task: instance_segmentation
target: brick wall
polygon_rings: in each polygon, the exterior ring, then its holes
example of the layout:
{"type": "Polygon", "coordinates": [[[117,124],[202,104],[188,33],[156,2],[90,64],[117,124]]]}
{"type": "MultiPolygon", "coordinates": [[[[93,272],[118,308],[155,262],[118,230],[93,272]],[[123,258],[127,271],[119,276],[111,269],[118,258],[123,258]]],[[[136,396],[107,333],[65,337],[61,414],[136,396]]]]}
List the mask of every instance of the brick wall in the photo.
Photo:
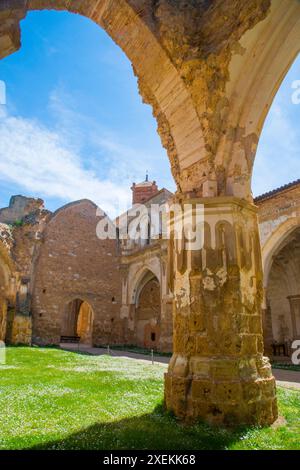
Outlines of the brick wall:
{"type": "Polygon", "coordinates": [[[96,235],[96,226],[100,219],[96,217],[96,206],[89,201],[81,201],[66,206],[55,213],[45,229],[34,271],[34,283],[32,304],[33,320],[33,340],[38,343],[58,344],[60,340],[62,325],[67,304],[74,299],[81,299],[88,302],[94,311],[93,344],[110,344],[120,342],[123,335],[122,324],[119,317],[120,307],[121,284],[116,242],[112,240],[99,240],[96,235]]]}
{"type": "Polygon", "coordinates": [[[136,204],[142,204],[144,203],[159,192],[158,188],[155,181],[151,183],[147,181],[146,182],[139,184],[137,184],[133,183],[132,190],[132,201],[133,205],[136,204]]]}

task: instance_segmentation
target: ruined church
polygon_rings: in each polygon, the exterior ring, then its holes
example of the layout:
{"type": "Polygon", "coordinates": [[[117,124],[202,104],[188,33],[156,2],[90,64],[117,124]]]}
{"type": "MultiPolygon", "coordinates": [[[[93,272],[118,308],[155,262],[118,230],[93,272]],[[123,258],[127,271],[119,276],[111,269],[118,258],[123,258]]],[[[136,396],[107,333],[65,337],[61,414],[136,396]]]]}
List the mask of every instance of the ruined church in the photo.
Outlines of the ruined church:
{"type": "MultiPolygon", "coordinates": [[[[173,320],[172,315],[173,293],[169,280],[168,241],[162,237],[151,239],[151,233],[148,238],[126,241],[97,238],[97,207],[93,202],[86,200],[70,203],[53,213],[45,210],[43,200],[13,196],[8,207],[0,210],[1,297],[0,324],[0,339],[12,344],[58,345],[65,339],[75,337],[83,344],[92,346],[127,345],[164,352],[171,352],[173,343],[173,320]]],[[[300,180],[256,198],[255,202],[258,207],[260,234],[264,272],[264,296],[262,300],[264,341],[264,352],[270,356],[288,357],[291,353],[291,343],[300,336],[300,290],[297,282],[299,278],[300,236],[299,230],[300,210],[300,180]]],[[[143,204],[149,208],[153,204],[164,204],[173,199],[172,193],[147,179],[143,182],[132,186],[132,204],[143,204]]]]}
{"type": "MultiPolygon", "coordinates": [[[[140,243],[118,243],[114,240],[99,240],[96,236],[95,206],[89,201],[74,202],[52,214],[44,210],[42,202],[14,197],[8,208],[1,210],[1,337],[12,343],[59,344],[62,337],[75,335],[92,344],[134,344],[163,351],[174,350],[164,382],[166,408],[180,418],[205,420],[211,423],[272,424],[278,417],[275,382],[269,361],[264,352],[288,357],[291,341],[299,336],[298,243],[299,211],[299,182],[262,196],[253,202],[251,187],[252,172],[264,122],[279,87],[299,52],[300,28],[300,4],[298,0],[179,1],[119,0],[95,2],[90,0],[7,0],[0,2],[0,59],[21,48],[21,22],[30,10],[57,9],[83,15],[101,26],[131,61],[143,101],[152,107],[162,145],[166,149],[176,187],[175,200],[180,204],[203,205],[205,210],[205,243],[200,251],[185,250],[173,240],[147,239],[140,243]]],[[[169,197],[166,191],[160,192],[150,181],[132,187],[136,198],[142,193],[147,205],[151,198],[169,197]]]]}

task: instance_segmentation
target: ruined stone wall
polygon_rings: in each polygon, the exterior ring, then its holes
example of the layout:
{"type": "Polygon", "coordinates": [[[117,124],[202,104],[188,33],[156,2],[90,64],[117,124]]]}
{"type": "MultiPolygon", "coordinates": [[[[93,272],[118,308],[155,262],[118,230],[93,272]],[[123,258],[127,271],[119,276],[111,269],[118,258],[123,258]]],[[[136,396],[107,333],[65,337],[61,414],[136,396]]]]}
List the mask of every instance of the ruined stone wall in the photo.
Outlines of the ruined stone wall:
{"type": "Polygon", "coordinates": [[[261,244],[263,248],[271,237],[282,224],[288,220],[295,219],[300,216],[300,182],[296,181],[283,187],[259,197],[254,200],[259,209],[258,213],[261,244]]]}
{"type": "Polygon", "coordinates": [[[55,213],[45,228],[39,254],[35,264],[32,306],[33,318],[33,341],[39,343],[56,344],[60,342],[64,312],[68,303],[75,299],[80,299],[89,303],[94,312],[93,335],[93,344],[100,345],[118,343],[123,341],[123,331],[119,316],[121,302],[121,284],[118,266],[117,246],[115,240],[99,240],[96,235],[96,226],[100,219],[96,215],[96,206],[89,201],[80,201],[66,206],[55,213]]]}
{"type": "MultiPolygon", "coordinates": [[[[282,249],[274,259],[269,278],[267,292],[268,305],[270,309],[272,324],[272,331],[273,341],[281,343],[290,342],[296,338],[297,332],[293,333],[293,329],[290,304],[288,297],[295,296],[300,294],[300,237],[298,232],[297,237],[282,249]]],[[[297,330],[300,334],[300,318],[296,318],[297,324],[297,330]]]]}
{"type": "MultiPolygon", "coordinates": [[[[256,199],[256,203],[258,207],[259,226],[264,260],[268,257],[270,250],[269,243],[274,235],[277,237],[277,230],[280,235],[280,240],[285,240],[289,233],[291,228],[294,229],[299,224],[300,208],[300,183],[296,182],[262,196],[256,199]]],[[[291,288],[291,280],[284,279],[283,270],[278,269],[272,273],[271,285],[268,291],[268,299],[271,299],[272,309],[271,321],[274,331],[274,338],[271,340],[279,340],[282,335],[280,332],[285,327],[280,324],[287,323],[287,331],[291,331],[291,323],[289,303],[287,297],[289,295],[294,295],[298,292],[291,288]]],[[[130,292],[129,285],[136,282],[135,276],[139,273],[143,266],[150,267],[155,272],[155,265],[160,263],[163,258],[163,253],[153,247],[148,246],[134,252],[134,250],[125,252],[127,257],[123,257],[122,262],[126,267],[125,282],[130,292]]],[[[172,315],[169,315],[169,321],[162,325],[164,328],[164,332],[161,336],[162,340],[169,335],[171,348],[172,346],[172,334],[173,330],[172,315]]],[[[267,287],[269,279],[269,269],[266,274],[265,287],[265,295],[267,298],[267,287]]],[[[135,307],[131,306],[129,310],[133,319],[136,314],[135,307]]],[[[168,304],[171,309],[172,300],[171,294],[168,304]]],[[[124,305],[123,312],[127,311],[129,308],[124,305]]],[[[161,196],[158,196],[158,201],[154,201],[160,203],[161,196]]],[[[266,353],[271,354],[270,349],[266,353]]]]}
{"type": "Polygon", "coordinates": [[[10,233],[11,242],[10,243],[10,255],[15,264],[15,269],[18,273],[23,283],[28,284],[32,273],[32,261],[42,233],[50,215],[50,212],[44,209],[44,203],[42,199],[37,199],[20,196],[13,196],[10,200],[9,207],[0,209],[0,223],[3,228],[3,237],[5,232],[10,233]]]}
{"type": "Polygon", "coordinates": [[[10,257],[8,245],[4,241],[1,237],[3,233],[3,225],[1,225],[0,230],[0,341],[6,341],[6,335],[8,319],[8,311],[9,305],[13,305],[15,301],[15,293],[13,288],[12,279],[13,274],[12,271],[12,265],[10,261],[10,257]]]}
{"type": "MultiPolygon", "coordinates": [[[[155,329],[156,337],[156,348],[161,351],[168,352],[172,351],[173,329],[173,314],[172,309],[173,301],[173,297],[169,289],[167,281],[167,240],[160,240],[141,249],[128,252],[120,258],[120,264],[122,276],[122,299],[121,316],[126,323],[125,338],[125,343],[142,345],[138,338],[139,300],[139,294],[147,282],[155,278],[159,284],[160,299],[159,312],[159,319],[153,311],[152,323],[156,325],[155,329]]],[[[150,342],[147,342],[147,347],[150,347],[150,342]]],[[[149,304],[151,304],[151,299],[149,298],[149,304]]]]}
{"type": "MultiPolygon", "coordinates": [[[[1,235],[2,243],[6,244],[8,256],[13,263],[15,296],[13,300],[2,302],[2,318],[2,336],[12,343],[27,343],[31,341],[32,317],[31,299],[34,279],[39,283],[40,263],[35,262],[40,250],[45,253],[45,242],[48,247],[49,233],[57,231],[56,240],[62,240],[60,229],[56,227],[57,215],[49,224],[51,228],[46,227],[52,215],[43,209],[43,202],[39,199],[25,198],[17,196],[10,199],[10,207],[0,210],[0,220],[6,220],[10,225],[2,223],[1,235]]],[[[133,344],[137,343],[135,322],[137,318],[135,300],[130,299],[132,289],[138,288],[138,277],[143,270],[148,269],[152,270],[162,284],[161,307],[162,318],[159,327],[158,335],[160,339],[158,348],[162,350],[172,350],[173,321],[172,314],[172,296],[167,287],[167,246],[163,241],[158,241],[153,244],[127,250],[125,256],[119,258],[115,252],[114,269],[120,278],[118,264],[121,263],[123,276],[123,294],[122,307],[115,299],[121,296],[121,282],[113,291],[108,303],[115,313],[121,311],[122,320],[115,319],[115,314],[105,324],[104,331],[97,320],[93,326],[95,343],[117,342],[121,344],[133,344]]],[[[256,199],[259,211],[260,232],[264,259],[268,259],[274,247],[273,238],[284,241],[290,230],[295,228],[299,223],[300,211],[300,183],[297,182],[256,199]]],[[[272,320],[275,340],[283,336],[279,333],[282,314],[279,310],[285,312],[284,317],[287,323],[291,323],[287,295],[295,295],[281,281],[279,274],[273,271],[271,287],[268,289],[270,269],[268,269],[265,282],[266,296],[272,299],[272,320]]],[[[91,277],[95,277],[92,258],[86,258],[84,251],[79,255],[79,248],[75,259],[82,263],[82,256],[85,260],[85,267],[91,277]]],[[[79,217],[77,228],[73,219],[63,210],[58,213],[67,215],[63,222],[68,226],[71,222],[76,238],[81,230],[79,217]]],[[[153,198],[153,203],[161,203],[173,195],[165,190],[153,198]]],[[[57,297],[47,297],[48,305],[46,311],[51,310],[51,305],[57,305],[57,297]]],[[[103,249],[100,241],[94,247],[94,236],[93,241],[87,251],[103,249]]],[[[43,332],[38,339],[52,342],[45,333],[46,326],[43,332]]],[[[95,214],[92,214],[93,221],[89,229],[93,233],[96,223],[95,214]]],[[[74,285],[69,284],[65,291],[74,294],[74,285]]],[[[61,269],[61,260],[57,257],[57,266],[54,272],[61,269]]],[[[63,241],[72,245],[72,235],[69,241],[63,241]]],[[[47,274],[47,268],[43,273],[44,278],[47,274]]],[[[112,247],[108,247],[108,252],[112,251],[112,247]]],[[[45,254],[41,254],[44,263],[45,254]]],[[[81,294],[85,294],[84,290],[89,291],[83,288],[81,294]]],[[[87,236],[85,244],[89,244],[87,236]]],[[[34,296],[36,302],[37,289],[34,296]]],[[[52,324],[49,316],[47,321],[52,324]]],[[[37,304],[35,303],[35,317],[37,304]]]]}
{"type": "Polygon", "coordinates": [[[7,331],[11,321],[11,318],[15,311],[16,297],[16,283],[15,268],[13,262],[12,263],[11,251],[13,244],[12,229],[7,225],[0,222],[0,341],[7,341],[7,331]]]}
{"type": "Polygon", "coordinates": [[[264,290],[263,309],[264,315],[263,320],[264,328],[265,352],[269,355],[273,354],[272,346],[273,342],[290,343],[294,336],[292,325],[291,311],[288,296],[298,295],[300,291],[296,280],[299,278],[298,267],[299,256],[298,228],[300,224],[300,182],[296,181],[256,198],[255,202],[258,207],[259,225],[264,273],[264,290]]]}
{"type": "Polygon", "coordinates": [[[42,199],[37,199],[25,197],[20,195],[16,195],[11,197],[8,207],[0,209],[0,223],[3,223],[12,225],[16,223],[20,223],[25,217],[34,212],[44,209],[44,203],[42,199]]]}
{"type": "Polygon", "coordinates": [[[32,331],[31,304],[31,282],[34,256],[37,250],[41,234],[44,228],[50,213],[44,209],[44,205],[42,200],[20,196],[12,196],[8,207],[0,210],[0,221],[2,222],[3,232],[10,233],[11,238],[9,255],[10,259],[13,264],[13,270],[15,297],[13,302],[9,302],[7,309],[6,338],[7,342],[15,344],[30,344],[32,331]]]}

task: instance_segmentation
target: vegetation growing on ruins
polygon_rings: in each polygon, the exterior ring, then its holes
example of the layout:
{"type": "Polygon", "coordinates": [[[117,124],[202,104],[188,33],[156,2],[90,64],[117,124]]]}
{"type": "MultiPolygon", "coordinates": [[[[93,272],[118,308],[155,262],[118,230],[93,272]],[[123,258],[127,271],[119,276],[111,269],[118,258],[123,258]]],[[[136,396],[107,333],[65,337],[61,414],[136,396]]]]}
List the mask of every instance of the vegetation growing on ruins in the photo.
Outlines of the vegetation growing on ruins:
{"type": "Polygon", "coordinates": [[[89,356],[55,349],[18,347],[8,348],[6,365],[0,365],[1,382],[0,387],[0,449],[26,449],[30,448],[55,449],[216,449],[299,449],[300,419],[300,392],[278,388],[280,413],[285,419],[277,426],[263,429],[255,428],[241,429],[233,431],[228,429],[214,429],[202,424],[186,427],[169,414],[165,414],[162,407],[163,391],[163,374],[166,369],[165,365],[123,358],[114,358],[107,356],[89,356]]]}
{"type": "Polygon", "coordinates": [[[23,226],[24,222],[23,219],[19,219],[15,221],[12,225],[14,227],[19,227],[23,226]]]}

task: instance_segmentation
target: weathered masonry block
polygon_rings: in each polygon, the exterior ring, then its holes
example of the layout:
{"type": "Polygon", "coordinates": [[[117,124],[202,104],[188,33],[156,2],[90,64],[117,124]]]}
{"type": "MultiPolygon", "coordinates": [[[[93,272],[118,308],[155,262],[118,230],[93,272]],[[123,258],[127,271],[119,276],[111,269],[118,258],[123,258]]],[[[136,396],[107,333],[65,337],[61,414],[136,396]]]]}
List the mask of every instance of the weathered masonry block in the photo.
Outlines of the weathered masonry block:
{"type": "Polygon", "coordinates": [[[214,424],[271,424],[277,417],[277,408],[275,392],[275,382],[268,359],[263,356],[263,346],[261,312],[261,306],[263,291],[263,280],[256,210],[255,206],[234,198],[216,198],[212,199],[187,200],[186,202],[193,205],[204,204],[204,223],[197,228],[203,232],[203,247],[199,250],[185,250],[181,242],[173,240],[170,247],[174,272],[174,351],[165,380],[165,394],[166,406],[178,416],[191,420],[202,418],[214,424]]]}

